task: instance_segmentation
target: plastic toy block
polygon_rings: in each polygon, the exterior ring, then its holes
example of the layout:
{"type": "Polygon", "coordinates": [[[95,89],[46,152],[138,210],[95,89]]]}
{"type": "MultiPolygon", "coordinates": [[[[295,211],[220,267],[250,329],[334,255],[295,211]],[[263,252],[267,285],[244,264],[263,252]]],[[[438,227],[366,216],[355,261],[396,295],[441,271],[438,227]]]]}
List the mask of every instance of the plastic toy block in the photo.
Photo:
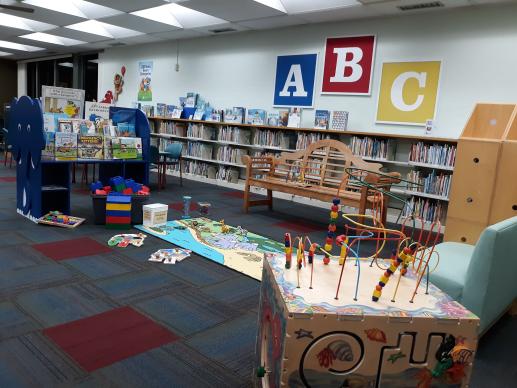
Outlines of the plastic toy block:
{"type": "Polygon", "coordinates": [[[97,189],[95,192],[96,195],[106,195],[109,193],[105,191],[106,190],[101,189],[97,189]]]}
{"type": "Polygon", "coordinates": [[[111,210],[106,210],[106,216],[126,217],[128,216],[130,216],[131,212],[130,210],[113,210],[109,209],[111,210]]]}
{"type": "Polygon", "coordinates": [[[142,185],[142,187],[141,191],[148,193],[150,192],[150,191],[149,187],[145,186],[146,185],[142,185]]]}
{"type": "Polygon", "coordinates": [[[105,186],[103,187],[104,191],[107,191],[105,192],[110,193],[112,191],[112,187],[110,186],[105,186]]]}
{"type": "Polygon", "coordinates": [[[109,224],[130,224],[130,216],[121,217],[119,216],[106,216],[106,223],[109,224]]]}
{"type": "Polygon", "coordinates": [[[128,213],[131,209],[131,208],[130,204],[121,204],[111,203],[107,203],[106,206],[106,210],[128,211],[128,213]]]}
{"type": "Polygon", "coordinates": [[[130,196],[122,195],[109,195],[107,199],[107,202],[112,203],[131,203],[131,198],[130,196]]]}
{"type": "Polygon", "coordinates": [[[102,183],[99,181],[91,183],[90,187],[90,191],[93,193],[96,193],[96,191],[102,189],[103,187],[102,183]]]}
{"type": "Polygon", "coordinates": [[[125,195],[129,195],[133,194],[133,189],[130,187],[129,187],[125,189],[121,192],[125,195]]]}

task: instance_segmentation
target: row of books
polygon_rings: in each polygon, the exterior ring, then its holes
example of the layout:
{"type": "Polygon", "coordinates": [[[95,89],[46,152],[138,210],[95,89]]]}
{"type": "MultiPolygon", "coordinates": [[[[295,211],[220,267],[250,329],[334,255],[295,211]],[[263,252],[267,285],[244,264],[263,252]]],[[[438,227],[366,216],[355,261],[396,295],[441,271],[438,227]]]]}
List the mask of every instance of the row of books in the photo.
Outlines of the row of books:
{"type": "Polygon", "coordinates": [[[251,136],[251,131],[248,129],[243,129],[243,128],[227,126],[228,127],[222,127],[219,131],[217,136],[217,140],[222,141],[239,143],[240,144],[250,144],[251,136]]]}
{"type": "Polygon", "coordinates": [[[296,148],[297,150],[306,149],[310,144],[323,139],[327,139],[331,137],[327,134],[319,133],[298,133],[297,136],[296,148]]]}
{"type": "Polygon", "coordinates": [[[253,144],[255,145],[271,147],[289,148],[289,136],[281,132],[273,130],[256,130],[253,135],[253,144]]]}
{"type": "Polygon", "coordinates": [[[363,137],[353,136],[350,141],[350,148],[355,155],[365,157],[379,159],[387,159],[390,145],[390,140],[384,139],[380,139],[369,137],[363,137]]]}
{"type": "Polygon", "coordinates": [[[234,183],[238,183],[238,181],[240,173],[238,169],[230,167],[224,166],[219,166],[216,173],[215,178],[221,180],[234,183]]]}
{"type": "Polygon", "coordinates": [[[212,159],[213,150],[213,146],[209,144],[207,144],[196,142],[192,142],[188,141],[186,146],[185,155],[195,157],[206,159],[212,159]]]}
{"type": "Polygon", "coordinates": [[[161,121],[159,127],[159,131],[158,133],[178,136],[185,137],[187,136],[187,127],[183,125],[176,125],[175,123],[168,121],[161,121]]]}
{"type": "Polygon", "coordinates": [[[199,138],[207,140],[215,140],[216,136],[215,135],[215,128],[210,126],[208,126],[201,124],[196,124],[190,123],[187,128],[187,134],[186,132],[187,137],[195,138],[199,138]]]}
{"type": "Polygon", "coordinates": [[[406,206],[403,211],[403,216],[406,217],[410,216],[412,214],[422,219],[426,222],[430,223],[434,222],[438,220],[443,223],[445,216],[445,208],[446,206],[443,202],[430,199],[411,197],[406,204],[406,206]]]}
{"type": "Polygon", "coordinates": [[[233,163],[242,164],[241,157],[248,154],[247,150],[239,148],[232,147],[226,146],[217,147],[215,155],[216,160],[233,163]]]}
{"type": "Polygon", "coordinates": [[[407,174],[407,180],[417,183],[417,185],[408,184],[409,190],[438,195],[448,197],[452,178],[452,174],[443,174],[445,173],[436,174],[435,169],[425,175],[425,173],[421,171],[417,171],[413,170],[407,174]]]}
{"type": "Polygon", "coordinates": [[[141,138],[131,137],[114,137],[99,135],[83,135],[75,133],[63,132],[46,132],[46,145],[41,155],[46,159],[65,160],[90,159],[102,160],[123,159],[142,159],[142,143],[141,138]]]}
{"type": "Polygon", "coordinates": [[[447,144],[427,144],[423,142],[419,142],[412,145],[409,155],[409,161],[414,162],[445,166],[453,167],[455,163],[456,151],[456,146],[447,144]]]}
{"type": "Polygon", "coordinates": [[[45,124],[45,132],[52,132],[71,133],[83,135],[97,135],[117,137],[136,137],[136,130],[134,124],[126,123],[120,123],[116,126],[113,125],[111,119],[100,119],[93,121],[82,119],[66,119],[59,118],[56,123],[58,124],[50,125],[50,121],[45,124]]]}
{"type": "MultiPolygon", "coordinates": [[[[197,175],[204,176],[206,177],[208,173],[209,164],[204,162],[193,160],[183,160],[181,164],[183,168],[182,172],[197,175]]],[[[176,162],[176,164],[169,165],[169,170],[179,172],[180,164],[176,162]]]]}

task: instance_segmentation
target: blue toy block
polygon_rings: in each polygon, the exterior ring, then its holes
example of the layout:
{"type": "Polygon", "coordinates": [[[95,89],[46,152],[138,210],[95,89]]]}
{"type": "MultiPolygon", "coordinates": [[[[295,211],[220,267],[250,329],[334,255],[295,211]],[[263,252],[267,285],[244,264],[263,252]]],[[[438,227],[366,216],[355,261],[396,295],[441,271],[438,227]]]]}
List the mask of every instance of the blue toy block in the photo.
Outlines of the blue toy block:
{"type": "Polygon", "coordinates": [[[90,191],[93,193],[95,193],[97,189],[98,190],[103,189],[104,185],[99,181],[91,183],[90,187],[90,191]]]}
{"type": "Polygon", "coordinates": [[[124,204],[131,203],[131,196],[121,195],[108,195],[107,199],[107,203],[117,203],[124,204]]]}

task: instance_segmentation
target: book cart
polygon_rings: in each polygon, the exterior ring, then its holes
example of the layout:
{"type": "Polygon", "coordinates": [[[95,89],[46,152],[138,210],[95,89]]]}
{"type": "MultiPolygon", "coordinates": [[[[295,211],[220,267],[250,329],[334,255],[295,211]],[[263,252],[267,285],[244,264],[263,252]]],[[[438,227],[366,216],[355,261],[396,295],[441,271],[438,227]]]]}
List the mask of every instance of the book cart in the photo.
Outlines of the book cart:
{"type": "Polygon", "coordinates": [[[21,134],[14,138],[14,144],[15,154],[19,154],[17,166],[17,212],[34,221],[50,211],[58,211],[65,214],[70,214],[71,210],[70,198],[71,192],[71,166],[74,162],[99,164],[99,179],[107,185],[110,177],[117,176],[122,176],[130,178],[148,185],[149,177],[150,138],[149,133],[149,123],[144,113],[137,109],[110,107],[110,116],[116,125],[116,112],[122,112],[126,115],[134,115],[136,135],[142,139],[142,160],[97,160],[93,159],[61,160],[42,160],[41,152],[45,145],[45,139],[43,127],[43,113],[39,101],[23,96],[16,101],[13,105],[9,126],[9,130],[21,134]],[[17,128],[30,128],[30,131],[23,132],[17,128]]]}

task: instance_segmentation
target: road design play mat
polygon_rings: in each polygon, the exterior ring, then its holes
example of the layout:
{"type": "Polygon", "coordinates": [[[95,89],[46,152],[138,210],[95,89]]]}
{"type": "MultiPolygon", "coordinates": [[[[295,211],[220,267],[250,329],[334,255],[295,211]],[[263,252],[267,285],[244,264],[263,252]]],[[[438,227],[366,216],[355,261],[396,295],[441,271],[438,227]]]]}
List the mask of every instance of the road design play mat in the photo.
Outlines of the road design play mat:
{"type": "Polygon", "coordinates": [[[140,225],[134,227],[180,247],[189,250],[211,260],[256,279],[261,281],[262,275],[263,257],[265,252],[278,253],[283,252],[284,248],[283,244],[253,233],[242,228],[232,226],[205,218],[193,218],[184,220],[168,221],[165,226],[157,227],[151,227],[140,225]]]}

